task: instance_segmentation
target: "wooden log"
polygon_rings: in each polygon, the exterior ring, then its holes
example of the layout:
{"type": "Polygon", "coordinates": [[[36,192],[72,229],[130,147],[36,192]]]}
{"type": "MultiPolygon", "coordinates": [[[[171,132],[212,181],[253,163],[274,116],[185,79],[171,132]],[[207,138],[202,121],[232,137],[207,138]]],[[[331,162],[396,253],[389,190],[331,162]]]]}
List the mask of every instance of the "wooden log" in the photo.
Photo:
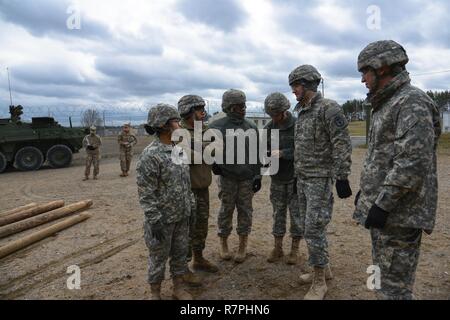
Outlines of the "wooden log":
{"type": "Polygon", "coordinates": [[[0,247],[0,259],[5,257],[32,244],[42,240],[59,232],[83,221],[91,217],[93,215],[86,213],[82,213],[66,219],[41,230],[33,233],[25,237],[18,239],[0,247]]]}
{"type": "Polygon", "coordinates": [[[9,215],[13,214],[26,210],[30,209],[39,205],[36,203],[31,203],[26,205],[13,209],[0,213],[0,217],[5,217],[9,215]]]}
{"type": "Polygon", "coordinates": [[[67,216],[80,211],[87,209],[92,206],[93,203],[91,199],[86,201],[83,201],[60,208],[40,215],[7,225],[0,228],[0,239],[10,235],[18,233],[22,231],[30,229],[35,227],[67,216]]]}
{"type": "Polygon", "coordinates": [[[0,227],[19,221],[38,215],[47,212],[63,207],[65,202],[61,200],[59,201],[54,201],[46,204],[38,205],[36,207],[14,213],[9,215],[5,217],[0,217],[0,227]]]}

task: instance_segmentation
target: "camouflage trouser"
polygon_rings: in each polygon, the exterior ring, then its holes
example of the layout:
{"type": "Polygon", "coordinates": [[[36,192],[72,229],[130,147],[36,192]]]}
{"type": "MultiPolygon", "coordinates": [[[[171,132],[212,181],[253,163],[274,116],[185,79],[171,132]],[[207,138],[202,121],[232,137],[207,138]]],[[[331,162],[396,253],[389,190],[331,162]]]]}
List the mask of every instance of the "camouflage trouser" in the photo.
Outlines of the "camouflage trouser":
{"type": "Polygon", "coordinates": [[[418,229],[394,227],[390,227],[382,230],[376,229],[371,229],[373,263],[381,268],[381,289],[377,291],[377,298],[384,300],[409,300],[413,299],[413,288],[415,280],[415,276],[419,258],[422,235],[422,230],[418,229]]]}
{"type": "Polygon", "coordinates": [[[188,217],[179,222],[165,225],[163,241],[159,241],[153,238],[150,226],[148,223],[144,223],[144,235],[146,244],[149,250],[149,258],[148,281],[151,284],[161,283],[164,279],[167,260],[170,258],[170,272],[172,276],[179,276],[185,274],[187,271],[187,262],[186,258],[188,247],[188,238],[189,236],[188,217]]]}
{"type": "Polygon", "coordinates": [[[100,157],[98,153],[95,154],[91,153],[87,153],[86,160],[85,175],[87,178],[90,174],[91,169],[91,165],[93,165],[94,169],[93,170],[93,175],[96,176],[99,174],[99,157],[100,157]]]}
{"type": "Polygon", "coordinates": [[[221,237],[227,237],[231,234],[232,228],[233,214],[236,207],[237,209],[237,235],[249,235],[252,227],[252,219],[253,211],[252,202],[254,194],[252,188],[253,180],[239,181],[221,176],[218,178],[219,192],[219,198],[221,201],[221,207],[218,216],[218,229],[219,227],[218,235],[221,237]]]}
{"type": "Polygon", "coordinates": [[[133,155],[132,151],[125,151],[121,150],[120,153],[120,161],[121,171],[124,172],[128,172],[130,171],[130,167],[133,155]]]}
{"type": "Polygon", "coordinates": [[[290,232],[292,238],[302,238],[304,233],[303,229],[304,225],[301,222],[300,213],[298,205],[298,197],[293,194],[294,186],[294,182],[285,184],[272,179],[270,191],[270,198],[274,212],[273,215],[273,235],[276,237],[284,237],[286,233],[287,213],[289,207],[290,219],[290,232]]]}
{"type": "Polygon", "coordinates": [[[325,267],[329,264],[328,245],[326,231],[327,227],[331,220],[334,199],[332,191],[333,185],[333,179],[329,178],[298,178],[298,183],[297,187],[298,191],[299,207],[301,222],[304,232],[304,237],[307,244],[309,255],[309,264],[314,267],[325,267]]]}
{"type": "Polygon", "coordinates": [[[208,188],[204,189],[192,189],[195,197],[196,203],[196,209],[195,214],[191,215],[189,235],[190,240],[188,254],[188,261],[190,261],[192,257],[192,251],[203,251],[205,248],[205,244],[208,232],[209,208],[209,189],[208,188]]]}

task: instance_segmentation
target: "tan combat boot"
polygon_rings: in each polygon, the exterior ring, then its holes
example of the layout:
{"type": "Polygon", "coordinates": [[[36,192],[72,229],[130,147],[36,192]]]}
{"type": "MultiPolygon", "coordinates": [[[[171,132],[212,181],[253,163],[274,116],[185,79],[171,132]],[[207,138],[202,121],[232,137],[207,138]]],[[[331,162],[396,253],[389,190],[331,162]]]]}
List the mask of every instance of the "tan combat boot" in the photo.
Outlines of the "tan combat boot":
{"type": "MultiPolygon", "coordinates": [[[[299,279],[299,284],[301,285],[312,284],[312,282],[314,275],[313,273],[307,273],[302,275],[301,275],[299,279]]],[[[327,267],[325,267],[325,279],[328,280],[332,280],[333,278],[333,276],[330,265],[327,265],[327,267]]]]}
{"type": "Polygon", "coordinates": [[[328,290],[326,283],[325,276],[325,270],[324,268],[314,267],[314,275],[313,279],[312,284],[307,294],[305,295],[304,300],[323,300],[328,290]]]}
{"type": "Polygon", "coordinates": [[[98,180],[98,178],[99,177],[95,176],[94,175],[93,180],[98,180]]]}
{"type": "Polygon", "coordinates": [[[89,180],[89,176],[85,176],[82,181],[86,181],[89,180]]]}
{"type": "Polygon", "coordinates": [[[173,295],[172,295],[175,300],[193,300],[191,294],[186,291],[183,286],[183,277],[181,276],[176,276],[174,277],[173,278],[173,295]]]}
{"type": "Polygon", "coordinates": [[[228,241],[228,237],[222,237],[220,238],[221,244],[221,248],[220,255],[221,259],[227,261],[232,259],[230,252],[229,254],[228,241]]]}
{"type": "Polygon", "coordinates": [[[240,235],[239,238],[239,248],[237,253],[235,256],[234,260],[236,263],[240,263],[244,262],[245,259],[247,254],[247,250],[248,236],[246,235],[240,235]]]}
{"type": "Polygon", "coordinates": [[[158,284],[151,284],[151,300],[161,300],[161,283],[156,283],[158,284]]]}
{"type": "Polygon", "coordinates": [[[288,258],[286,262],[289,265],[296,265],[298,262],[298,256],[299,246],[301,239],[302,238],[292,238],[292,241],[291,250],[289,254],[288,258]]]}
{"type": "Polygon", "coordinates": [[[268,259],[267,258],[267,262],[272,263],[274,263],[280,261],[283,257],[284,255],[282,247],[283,239],[283,237],[275,237],[275,241],[274,248],[271,253],[268,259]]]}
{"type": "Polygon", "coordinates": [[[122,171],[122,175],[121,173],[120,177],[126,177],[127,175],[125,171],[122,171]]]}
{"type": "Polygon", "coordinates": [[[218,267],[213,264],[203,257],[202,251],[198,250],[200,251],[194,251],[193,260],[193,266],[194,270],[204,271],[207,272],[211,273],[215,273],[219,271],[218,267]]]}
{"type": "Polygon", "coordinates": [[[202,284],[201,278],[197,275],[189,270],[182,276],[182,278],[184,282],[185,283],[192,287],[200,287],[202,284]]]}

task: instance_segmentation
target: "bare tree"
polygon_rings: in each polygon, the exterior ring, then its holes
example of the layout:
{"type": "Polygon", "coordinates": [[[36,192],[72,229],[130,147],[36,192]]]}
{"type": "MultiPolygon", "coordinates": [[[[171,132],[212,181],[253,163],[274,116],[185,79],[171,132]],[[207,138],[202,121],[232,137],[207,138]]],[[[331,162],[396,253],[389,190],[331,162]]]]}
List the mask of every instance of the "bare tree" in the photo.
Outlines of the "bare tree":
{"type": "Polygon", "coordinates": [[[102,126],[102,119],[100,113],[95,109],[87,109],[82,113],[81,122],[82,126],[85,127],[97,126],[98,127],[102,126]]]}

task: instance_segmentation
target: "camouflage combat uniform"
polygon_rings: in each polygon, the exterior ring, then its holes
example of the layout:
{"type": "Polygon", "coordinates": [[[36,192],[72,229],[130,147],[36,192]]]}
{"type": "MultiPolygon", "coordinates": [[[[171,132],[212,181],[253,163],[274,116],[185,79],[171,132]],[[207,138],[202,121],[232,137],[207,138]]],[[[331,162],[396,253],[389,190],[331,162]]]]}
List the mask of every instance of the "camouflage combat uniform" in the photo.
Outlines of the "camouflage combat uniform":
{"type": "MultiPolygon", "coordinates": [[[[224,238],[228,237],[232,231],[232,223],[234,210],[237,209],[237,234],[241,236],[247,236],[251,233],[253,216],[253,209],[252,202],[254,194],[253,189],[253,184],[255,179],[261,179],[259,158],[257,164],[250,164],[250,158],[249,153],[250,147],[248,138],[246,138],[245,147],[245,164],[237,164],[237,138],[236,136],[234,147],[234,164],[227,164],[225,160],[223,164],[218,165],[222,173],[218,180],[219,192],[219,197],[221,201],[221,205],[218,217],[218,233],[219,237],[224,238]]],[[[244,132],[251,129],[257,133],[257,128],[254,123],[246,119],[242,119],[229,112],[228,108],[223,106],[223,110],[227,113],[225,117],[217,120],[210,124],[209,128],[218,130],[222,133],[224,140],[224,150],[226,150],[226,131],[242,129],[244,132]]],[[[224,97],[228,94],[235,95],[244,102],[245,100],[245,94],[237,90],[231,90],[225,93],[224,97]]],[[[244,150],[239,151],[244,153],[244,150]]]]}
{"type": "Polygon", "coordinates": [[[295,172],[298,179],[297,185],[301,223],[304,229],[304,236],[309,250],[309,265],[324,268],[329,263],[328,246],[326,231],[328,225],[331,220],[334,200],[333,193],[334,180],[347,180],[350,173],[352,148],[348,128],[348,123],[341,108],[335,101],[323,98],[321,93],[317,93],[306,106],[297,105],[296,109],[299,113],[295,131],[295,172]]]}
{"type": "Polygon", "coordinates": [[[371,228],[373,263],[381,268],[381,289],[378,293],[380,299],[413,299],[412,295],[416,269],[418,264],[422,234],[423,230],[431,234],[435,224],[437,203],[437,192],[436,151],[440,130],[439,113],[435,104],[423,91],[410,85],[409,74],[405,71],[394,78],[392,82],[369,100],[372,106],[372,117],[369,136],[369,144],[360,184],[361,190],[354,217],[359,223],[364,225],[369,211],[374,204],[389,213],[386,225],[383,229],[371,228]]]}
{"type": "Polygon", "coordinates": [[[129,133],[127,134],[123,132],[121,132],[118,136],[118,142],[120,146],[120,164],[122,172],[129,172],[132,159],[133,155],[133,148],[137,143],[137,139],[134,134],[129,133]]]}
{"type": "Polygon", "coordinates": [[[98,176],[99,172],[100,150],[102,144],[101,139],[98,135],[94,134],[86,135],[83,141],[83,147],[86,151],[86,160],[85,173],[85,177],[89,177],[91,169],[91,164],[94,167],[93,172],[94,177],[98,176]],[[87,149],[90,145],[94,150],[87,149]]]}
{"type": "MultiPolygon", "coordinates": [[[[209,187],[212,182],[211,166],[204,163],[202,164],[194,164],[190,165],[190,173],[192,189],[196,202],[196,211],[191,220],[190,229],[190,249],[188,255],[189,260],[193,251],[203,251],[205,248],[205,244],[208,232],[209,211],[210,207],[209,198],[209,187]]],[[[181,128],[188,129],[194,142],[194,129],[184,120],[182,120],[181,124],[181,128]]],[[[208,128],[204,123],[202,131],[205,132],[208,128]]],[[[203,149],[207,144],[202,143],[203,149]]],[[[194,157],[192,155],[192,162],[194,161],[194,157]]]]}
{"type": "Polygon", "coordinates": [[[188,271],[186,258],[188,249],[189,235],[189,220],[191,213],[195,208],[195,203],[191,189],[189,166],[184,164],[177,164],[170,158],[175,147],[181,152],[181,148],[164,144],[156,137],[154,142],[145,149],[141,155],[137,164],[137,180],[140,203],[145,215],[144,227],[146,244],[149,249],[149,273],[148,280],[150,284],[160,283],[164,278],[166,263],[170,257],[170,271],[173,277],[183,275],[188,271]],[[151,232],[151,226],[159,222],[164,223],[164,239],[160,242],[154,238],[151,232]]]}
{"type": "Polygon", "coordinates": [[[294,185],[295,181],[294,166],[294,139],[296,118],[287,110],[287,117],[282,125],[276,125],[271,121],[264,128],[268,130],[269,146],[268,150],[270,150],[270,144],[271,130],[279,130],[279,149],[282,153],[279,162],[279,172],[275,175],[271,176],[270,198],[273,209],[273,235],[276,237],[284,237],[286,233],[287,208],[289,208],[291,226],[290,231],[292,238],[303,238],[303,230],[304,226],[301,222],[297,195],[294,195],[294,185]]]}

